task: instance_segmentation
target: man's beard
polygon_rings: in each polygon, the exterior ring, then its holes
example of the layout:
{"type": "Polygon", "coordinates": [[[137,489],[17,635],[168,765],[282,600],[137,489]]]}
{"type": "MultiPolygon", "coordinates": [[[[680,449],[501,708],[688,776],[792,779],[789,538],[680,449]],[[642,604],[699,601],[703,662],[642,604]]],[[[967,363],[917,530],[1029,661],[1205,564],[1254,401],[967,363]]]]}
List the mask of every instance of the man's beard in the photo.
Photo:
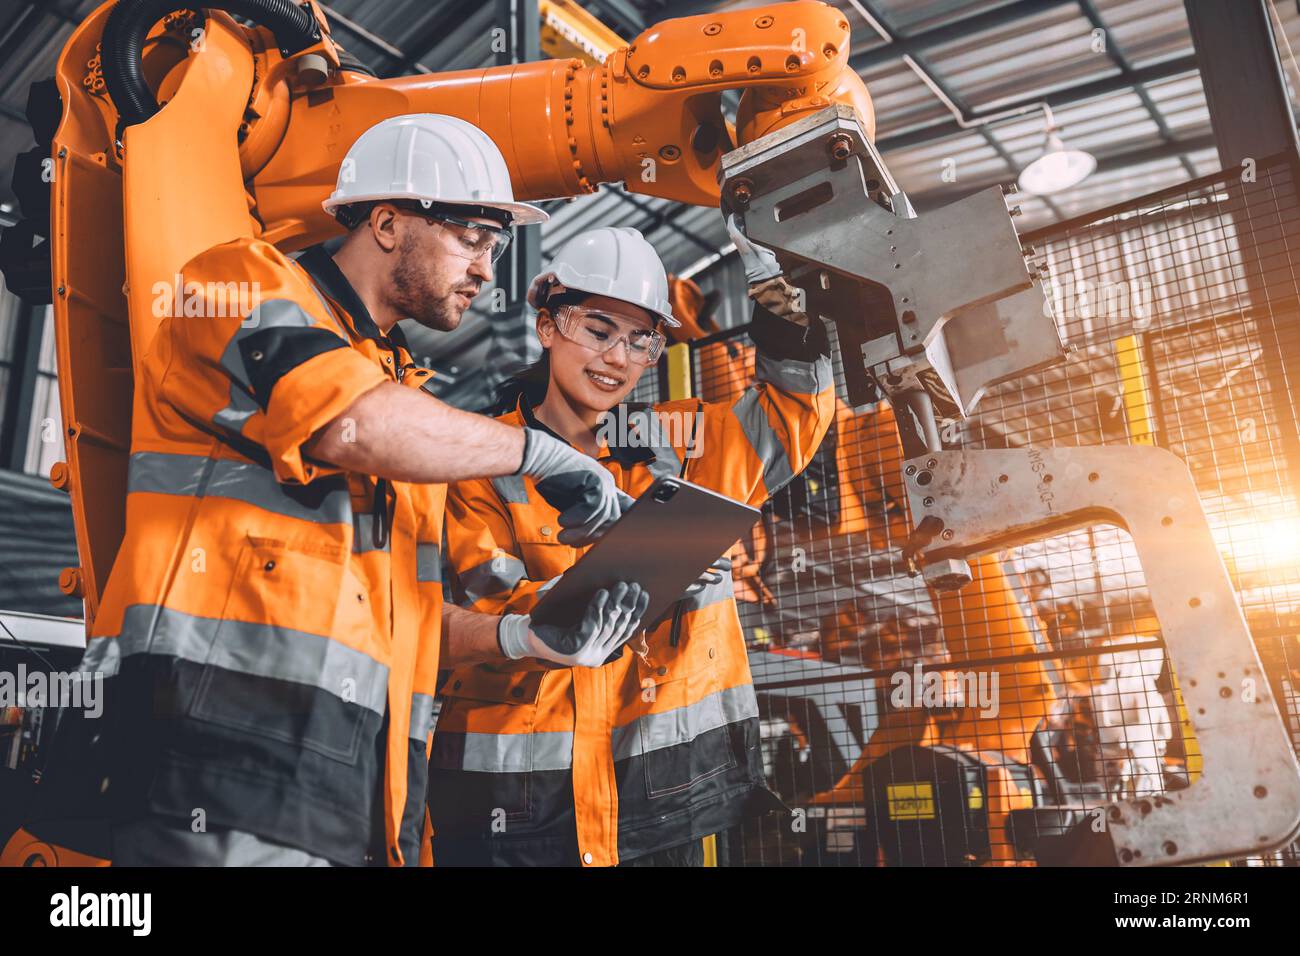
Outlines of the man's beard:
{"type": "Polygon", "coordinates": [[[451,331],[459,327],[462,311],[452,290],[440,295],[434,286],[428,270],[421,266],[423,255],[417,248],[417,243],[409,233],[402,240],[398,253],[398,260],[393,269],[390,295],[393,304],[400,314],[413,319],[422,326],[441,331],[451,331]]]}

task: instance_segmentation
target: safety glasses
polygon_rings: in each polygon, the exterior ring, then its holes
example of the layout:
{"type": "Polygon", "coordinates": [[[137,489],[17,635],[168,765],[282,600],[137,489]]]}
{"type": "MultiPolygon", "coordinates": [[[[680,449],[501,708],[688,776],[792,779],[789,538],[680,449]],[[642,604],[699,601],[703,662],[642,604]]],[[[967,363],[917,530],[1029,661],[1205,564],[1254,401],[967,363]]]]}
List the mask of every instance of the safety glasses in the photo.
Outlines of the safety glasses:
{"type": "Polygon", "coordinates": [[[450,215],[440,210],[426,210],[417,205],[404,205],[400,207],[425,219],[443,226],[450,239],[449,251],[466,259],[476,260],[485,255],[490,256],[490,261],[495,264],[507,250],[514,233],[510,227],[495,227],[450,215]]]}
{"type": "Polygon", "coordinates": [[[558,330],[563,337],[595,352],[604,353],[616,347],[620,342],[624,343],[629,360],[643,366],[653,365],[658,360],[666,341],[661,333],[648,329],[634,329],[620,332],[620,318],[605,311],[564,304],[552,312],[558,330]]]}

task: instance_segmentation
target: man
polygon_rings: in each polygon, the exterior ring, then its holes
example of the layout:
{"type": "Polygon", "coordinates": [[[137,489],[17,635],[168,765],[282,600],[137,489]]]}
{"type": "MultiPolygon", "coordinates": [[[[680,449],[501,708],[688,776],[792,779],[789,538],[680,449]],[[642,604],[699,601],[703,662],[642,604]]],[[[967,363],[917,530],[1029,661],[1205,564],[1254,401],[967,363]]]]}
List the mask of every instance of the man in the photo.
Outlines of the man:
{"type": "MultiPolygon", "coordinates": [[[[396,323],[407,316],[435,330],[454,330],[510,238],[512,226],[543,221],[542,210],[514,200],[504,159],[487,135],[458,118],[419,113],[383,121],[359,137],[342,165],[338,187],[324,204],[350,231],[334,257],[316,247],[295,262],[261,239],[240,239],[207,250],[184,267],[186,287],[247,283],[257,304],[245,319],[214,308],[206,316],[165,318],[142,363],[136,389],[125,537],[81,668],[106,675],[104,726],[83,727],[90,739],[76,760],[92,768],[114,825],[112,853],[115,864],[410,864],[417,861],[423,813],[426,747],[443,616],[439,578],[443,482],[467,477],[528,475],[560,510],[566,538],[588,542],[619,516],[621,504],[612,478],[587,458],[547,435],[457,411],[421,389],[432,373],[414,366],[396,323]]],[[[566,664],[604,658],[636,631],[647,600],[638,587],[622,585],[596,597],[583,623],[569,630],[522,628],[531,653],[566,664]]],[[[448,608],[443,642],[447,663],[500,659],[496,618],[448,608]]]]}

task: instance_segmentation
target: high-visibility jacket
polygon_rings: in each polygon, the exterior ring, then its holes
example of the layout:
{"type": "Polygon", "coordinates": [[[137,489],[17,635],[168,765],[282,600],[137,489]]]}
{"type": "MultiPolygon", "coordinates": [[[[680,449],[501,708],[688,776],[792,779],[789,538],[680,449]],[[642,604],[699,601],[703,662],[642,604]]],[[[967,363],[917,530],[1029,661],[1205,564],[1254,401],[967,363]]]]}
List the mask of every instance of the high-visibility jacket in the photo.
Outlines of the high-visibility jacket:
{"type": "Polygon", "coordinates": [[[414,366],[398,329],[385,338],[333,260],[317,247],[295,262],[264,241],[243,239],[213,247],[184,266],[184,301],[163,321],[143,360],[136,384],[125,534],[81,668],[105,674],[105,721],[86,721],[88,756],[103,778],[104,812],[120,820],[147,812],[243,830],[346,864],[418,862],[427,759],[441,620],[440,541],[445,487],[379,480],[307,460],[302,445],[364,393],[388,381],[419,388],[433,373],[414,366]],[[222,300],[232,288],[241,288],[255,306],[245,319],[222,300]]]}
{"type": "MultiPolygon", "coordinates": [[[[460,667],[445,681],[430,761],[430,811],[436,864],[526,864],[611,865],[727,829],[754,812],[780,805],[763,784],[757,705],[730,577],[683,601],[676,640],[671,616],[614,661],[598,668],[554,668],[537,660],[460,667]]],[[[755,383],[731,403],[673,401],[656,405],[660,447],[603,446],[599,458],[627,494],[637,497],[659,476],[679,476],[750,504],[759,504],[804,467],[830,424],[834,390],[825,329],[816,321],[807,331],[759,309],[751,333],[758,346],[755,383]]],[[[457,599],[473,610],[489,613],[527,613],[550,581],[571,567],[584,551],[557,542],[557,512],[541,498],[529,477],[457,482],[447,494],[447,549],[457,599]]],[[[502,421],[541,427],[524,402],[502,421]]]]}

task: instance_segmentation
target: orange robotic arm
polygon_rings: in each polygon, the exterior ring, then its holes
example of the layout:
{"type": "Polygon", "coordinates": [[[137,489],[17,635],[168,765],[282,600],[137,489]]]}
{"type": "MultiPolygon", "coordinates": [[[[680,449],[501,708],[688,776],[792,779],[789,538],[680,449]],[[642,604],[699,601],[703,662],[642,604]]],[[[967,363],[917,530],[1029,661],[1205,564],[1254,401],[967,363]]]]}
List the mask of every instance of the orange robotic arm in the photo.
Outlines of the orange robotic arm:
{"type": "MultiPolygon", "coordinates": [[[[411,112],[445,112],[473,122],[493,137],[507,159],[517,197],[528,199],[578,195],[619,180],[634,191],[706,206],[719,202],[717,171],[721,155],[734,147],[720,107],[724,90],[744,88],[736,125],[741,145],[834,101],[854,105],[873,135],[872,105],[861,81],[847,65],[850,27],[839,10],[812,0],[671,20],[649,29],[598,67],[567,59],[381,80],[347,67],[318,6],[270,0],[281,30],[243,27],[221,10],[178,11],[153,24],[159,4],[103,3],[66,43],[55,73],[63,111],[52,145],[50,241],[60,392],[68,462],[56,465],[51,478],[72,497],[81,566],[66,570],[59,581],[66,593],[84,596],[89,623],[122,537],[134,369],[178,291],[173,285],[185,262],[215,244],[258,235],[289,251],[323,240],[340,229],[319,205],[333,188],[346,150],[361,132],[384,118],[411,112]],[[280,48],[284,22],[295,24],[296,40],[280,48]]],[[[223,0],[217,5],[246,14],[257,2],[223,0]]]]}
{"type": "Polygon", "coordinates": [[[850,29],[841,12],[823,3],[805,0],[740,11],[669,20],[647,30],[596,66],[575,59],[546,61],[459,72],[375,80],[358,73],[341,72],[313,92],[295,97],[275,49],[259,54],[256,73],[269,79],[254,89],[254,105],[267,105],[250,129],[241,156],[262,223],[275,241],[299,245],[317,241],[337,228],[318,205],[333,187],[345,149],[370,125],[397,112],[451,113],[473,123],[491,135],[506,157],[517,196],[534,199],[592,193],[600,183],[623,181],[629,190],[698,205],[715,205],[719,199],[717,168],[721,154],[734,148],[723,117],[721,98],[725,90],[745,87],[736,128],[741,144],[838,100],[855,106],[874,135],[874,115],[863,83],[847,65],[850,29]]]}

